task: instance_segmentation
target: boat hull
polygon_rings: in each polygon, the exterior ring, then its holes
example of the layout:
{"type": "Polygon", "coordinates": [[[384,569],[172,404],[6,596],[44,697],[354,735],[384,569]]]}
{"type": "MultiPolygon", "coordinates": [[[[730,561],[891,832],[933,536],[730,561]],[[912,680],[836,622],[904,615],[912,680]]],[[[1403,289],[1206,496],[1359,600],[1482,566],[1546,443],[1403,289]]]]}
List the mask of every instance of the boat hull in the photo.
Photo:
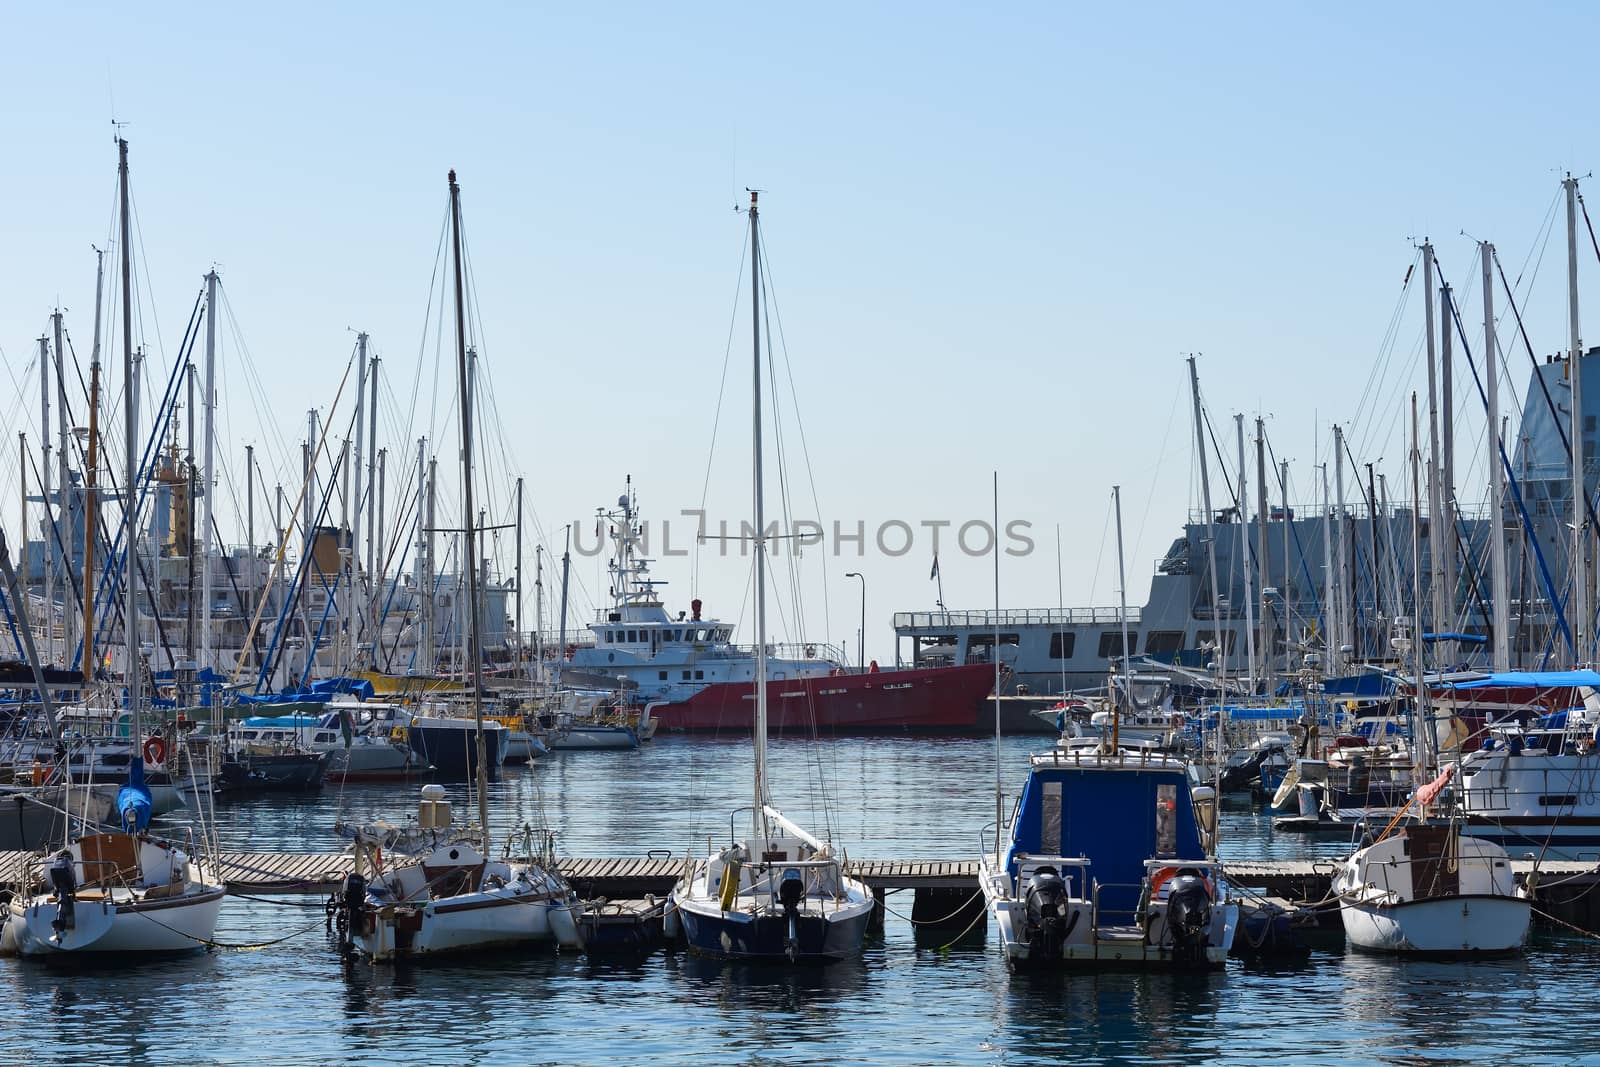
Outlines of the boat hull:
{"type": "Polygon", "coordinates": [[[831,962],[860,956],[872,908],[870,904],[843,909],[828,917],[811,912],[798,916],[795,923],[795,950],[792,957],[788,948],[789,923],[781,914],[715,911],[678,902],[682,931],[690,952],[710,959],[831,962]]]}
{"type": "Polygon", "coordinates": [[[532,893],[516,895],[505,889],[464,895],[416,908],[390,906],[379,909],[372,917],[370,930],[362,932],[357,941],[362,951],[376,962],[413,957],[486,950],[552,940],[551,908],[563,905],[547,896],[532,893]]]}
{"type": "MultiPolygon", "coordinates": [[[[992,719],[985,716],[994,680],[993,667],[973,665],[774,680],[768,683],[769,733],[875,733],[918,732],[963,734],[992,730],[992,719]]],[[[652,715],[663,731],[731,733],[753,732],[755,691],[752,683],[722,683],[709,686],[681,702],[652,705],[652,715]]]]}
{"type": "Polygon", "coordinates": [[[625,750],[639,748],[639,738],[632,728],[625,726],[591,726],[575,725],[557,735],[552,735],[549,746],[551,750],[565,751],[576,750],[625,750]]]}
{"type": "MultiPolygon", "coordinates": [[[[431,765],[436,777],[463,780],[474,778],[477,770],[476,748],[476,734],[470,722],[459,726],[412,725],[408,731],[410,746],[423,762],[431,765]]],[[[508,731],[485,729],[484,740],[487,759],[486,773],[489,781],[498,781],[501,766],[505,758],[504,737],[508,731]]]]}
{"type": "Polygon", "coordinates": [[[1527,937],[1531,911],[1530,901],[1523,898],[1492,895],[1463,895],[1387,904],[1346,903],[1340,912],[1347,936],[1355,947],[1374,952],[1440,956],[1508,954],[1520,951],[1527,937]]]}
{"type": "Polygon", "coordinates": [[[213,939],[224,892],[220,886],[201,893],[122,904],[85,894],[75,901],[75,926],[58,940],[52,940],[59,905],[50,897],[12,903],[9,915],[9,936],[14,938],[17,951],[26,956],[64,956],[82,953],[167,953],[190,952],[206,947],[213,939]]]}
{"type": "Polygon", "coordinates": [[[221,773],[223,788],[230,791],[313,791],[321,788],[327,769],[327,757],[320,753],[298,753],[277,755],[245,755],[222,764],[221,773]]]}

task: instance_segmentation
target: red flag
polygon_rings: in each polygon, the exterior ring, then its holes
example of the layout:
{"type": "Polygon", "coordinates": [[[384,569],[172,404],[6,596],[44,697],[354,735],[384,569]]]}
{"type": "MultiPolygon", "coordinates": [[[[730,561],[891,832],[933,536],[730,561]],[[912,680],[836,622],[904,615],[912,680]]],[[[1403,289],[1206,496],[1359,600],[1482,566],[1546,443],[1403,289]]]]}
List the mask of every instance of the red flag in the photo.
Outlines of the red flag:
{"type": "Polygon", "coordinates": [[[1434,802],[1443,790],[1456,770],[1456,764],[1450,764],[1445,767],[1443,771],[1438,777],[1421,788],[1417,794],[1417,799],[1420,805],[1426,806],[1434,802]]]}

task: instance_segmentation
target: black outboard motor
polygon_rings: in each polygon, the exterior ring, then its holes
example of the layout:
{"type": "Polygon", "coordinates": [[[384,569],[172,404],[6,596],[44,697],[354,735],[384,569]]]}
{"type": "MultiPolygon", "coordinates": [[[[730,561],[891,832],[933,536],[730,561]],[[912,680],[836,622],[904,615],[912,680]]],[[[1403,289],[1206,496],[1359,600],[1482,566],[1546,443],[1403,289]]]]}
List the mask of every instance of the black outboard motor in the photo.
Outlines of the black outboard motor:
{"type": "Polygon", "coordinates": [[[791,961],[797,958],[798,952],[797,910],[805,895],[805,884],[801,872],[796,868],[789,868],[784,871],[778,886],[778,897],[787,921],[786,953],[791,961]]]}
{"type": "Polygon", "coordinates": [[[1194,868],[1183,868],[1173,877],[1168,888],[1167,926],[1173,940],[1175,960],[1188,963],[1203,963],[1206,935],[1211,922],[1211,891],[1205,879],[1194,868]]]}
{"type": "Polygon", "coordinates": [[[51,925],[58,937],[66,930],[75,928],[75,899],[76,881],[71,852],[63,850],[54,857],[50,869],[50,879],[57,901],[57,914],[51,925]]]}
{"type": "Polygon", "coordinates": [[[353,872],[344,877],[338,900],[336,916],[337,929],[342,946],[348,949],[354,945],[354,932],[364,926],[367,912],[367,880],[363,875],[353,872]]]}
{"type": "Polygon", "coordinates": [[[1025,898],[1027,924],[1026,935],[1029,945],[1029,959],[1041,961],[1059,959],[1065,941],[1076,921],[1075,913],[1070,924],[1067,917],[1071,911],[1066,886],[1055,867],[1043,866],[1036,869],[1029,878],[1025,898]]]}

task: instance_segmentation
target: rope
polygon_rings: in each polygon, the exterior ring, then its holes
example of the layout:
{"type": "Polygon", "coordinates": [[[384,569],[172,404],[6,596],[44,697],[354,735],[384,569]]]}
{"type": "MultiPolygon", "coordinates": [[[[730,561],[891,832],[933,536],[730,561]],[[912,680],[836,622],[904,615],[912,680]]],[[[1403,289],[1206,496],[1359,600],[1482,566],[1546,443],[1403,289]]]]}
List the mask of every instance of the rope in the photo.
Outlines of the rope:
{"type": "Polygon", "coordinates": [[[978,924],[986,919],[988,912],[987,907],[979,912],[969,924],[964,929],[948,942],[940,946],[938,951],[945,952],[969,934],[978,924]]]}
{"type": "Polygon", "coordinates": [[[142,917],[169,931],[205,947],[237,951],[254,951],[278,944],[311,931],[324,924],[321,919],[305,927],[297,929],[281,937],[261,942],[247,943],[232,943],[222,942],[212,939],[198,937],[164,923],[147,913],[136,912],[142,917]]]}
{"type": "Polygon", "coordinates": [[[888,907],[886,903],[879,904],[885,912],[916,926],[936,926],[945,924],[956,917],[981,895],[981,889],[972,894],[953,912],[936,920],[918,920],[901,914],[888,907]]]}
{"type": "Polygon", "coordinates": [[[1536,907],[1530,906],[1531,911],[1543,919],[1581,935],[1591,940],[1600,941],[1600,935],[1560,919],[1536,907]]]}

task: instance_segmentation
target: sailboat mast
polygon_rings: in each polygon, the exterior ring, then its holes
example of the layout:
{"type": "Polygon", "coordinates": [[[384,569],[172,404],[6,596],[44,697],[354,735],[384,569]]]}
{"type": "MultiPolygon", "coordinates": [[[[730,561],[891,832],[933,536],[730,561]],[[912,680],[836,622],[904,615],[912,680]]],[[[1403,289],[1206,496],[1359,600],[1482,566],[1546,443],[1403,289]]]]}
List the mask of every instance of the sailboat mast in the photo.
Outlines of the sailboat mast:
{"type": "Polygon", "coordinates": [[[1498,401],[1498,357],[1493,304],[1492,265],[1494,246],[1484,241],[1481,245],[1485,339],[1485,363],[1488,416],[1487,422],[1488,462],[1490,477],[1490,504],[1489,527],[1491,558],[1492,619],[1491,623],[1493,670],[1505,673],[1510,668],[1509,591],[1503,511],[1503,473],[1500,454],[1501,431],[1498,401]]]}
{"type": "Polygon", "coordinates": [[[471,664],[472,704],[476,736],[477,788],[479,819],[486,851],[490,842],[487,800],[487,758],[483,724],[482,691],[482,669],[480,647],[475,509],[472,481],[473,463],[472,447],[473,441],[472,412],[465,328],[459,194],[455,172],[451,170],[448,176],[451,208],[458,371],[460,385],[464,530],[464,563],[468,606],[467,649],[471,664]]]}
{"type": "Polygon", "coordinates": [[[205,413],[201,491],[203,499],[202,530],[200,540],[201,578],[200,661],[201,667],[212,667],[213,556],[213,500],[216,483],[214,460],[216,411],[215,370],[218,277],[214,268],[205,277],[207,288],[207,331],[204,361],[204,391],[201,403],[205,413]]]}
{"type": "Polygon", "coordinates": [[[992,472],[992,495],[995,538],[993,545],[993,569],[995,608],[992,653],[991,657],[994,671],[994,683],[993,694],[995,713],[995,786],[997,866],[1002,862],[1000,858],[1000,843],[1003,824],[1003,798],[1001,776],[1002,751],[1001,738],[1001,699],[1000,632],[999,546],[998,541],[999,520],[998,501],[998,470],[992,472]]]}
{"type": "Polygon", "coordinates": [[[1216,662],[1219,678],[1225,669],[1225,658],[1229,650],[1222,624],[1215,545],[1214,517],[1212,513],[1203,414],[1200,400],[1196,361],[1191,355],[1187,361],[1189,366],[1202,495],[1203,520],[1205,524],[1210,588],[1210,617],[1213,623],[1213,640],[1217,642],[1216,662]]]}
{"type": "Polygon", "coordinates": [[[763,479],[760,271],[758,207],[758,190],[750,190],[749,221],[751,244],[752,333],[753,341],[753,512],[754,516],[756,657],[755,681],[756,713],[754,733],[754,815],[757,832],[766,837],[762,829],[766,823],[764,808],[767,801],[766,752],[768,721],[766,636],[765,559],[763,479]]]}
{"type": "Polygon", "coordinates": [[[1237,495],[1239,540],[1238,548],[1242,566],[1244,583],[1243,593],[1246,615],[1247,670],[1246,678],[1252,689],[1257,678],[1255,600],[1249,537],[1250,529],[1248,520],[1249,512],[1243,412],[1235,415],[1236,424],[1238,481],[1237,495]]]}
{"type": "Polygon", "coordinates": [[[1132,698],[1128,619],[1127,606],[1124,547],[1120,493],[1120,485],[1114,485],[1113,488],[1117,543],[1119,603],[1119,617],[1125,692],[1131,704],[1132,698]]]}
{"type": "Polygon", "coordinates": [[[61,547],[62,595],[62,661],[69,664],[75,642],[76,613],[68,608],[73,599],[71,581],[71,528],[69,453],[68,442],[71,430],[69,423],[65,372],[66,368],[63,316],[59,306],[52,315],[55,354],[58,436],[57,458],[58,466],[58,542],[61,547]]]}
{"type": "Polygon", "coordinates": [[[95,658],[93,617],[94,607],[96,524],[98,509],[96,494],[98,454],[98,418],[102,309],[104,270],[104,252],[97,249],[97,273],[95,323],[91,363],[87,455],[85,477],[83,620],[83,672],[86,684],[93,678],[95,658]]]}
{"type": "Polygon", "coordinates": [[[1567,368],[1571,389],[1571,430],[1572,462],[1571,481],[1574,540],[1573,561],[1572,618],[1575,649],[1575,666],[1588,661],[1590,656],[1592,612],[1589,606],[1589,552],[1590,548],[1583,427],[1584,416],[1581,375],[1582,348],[1579,333],[1579,313],[1577,277],[1576,205],[1577,179],[1569,174],[1562,183],[1565,192],[1568,254],[1569,346],[1567,368]]]}
{"type": "Polygon", "coordinates": [[[120,227],[119,246],[122,286],[122,328],[125,384],[124,391],[125,439],[123,491],[125,495],[123,518],[124,571],[123,575],[125,675],[134,746],[133,764],[142,766],[142,724],[140,708],[140,673],[135,583],[137,484],[137,416],[134,362],[131,335],[131,269],[128,174],[128,142],[119,137],[119,175],[120,227]]]}
{"type": "Polygon", "coordinates": [[[1420,440],[1418,426],[1417,396],[1412,394],[1412,548],[1414,673],[1416,688],[1415,708],[1418,719],[1413,728],[1413,737],[1417,740],[1415,781],[1421,781],[1429,763],[1428,752],[1434,740],[1429,691],[1425,679],[1424,647],[1422,624],[1422,573],[1419,565],[1421,541],[1420,526],[1421,501],[1420,456],[1420,440]]]}

